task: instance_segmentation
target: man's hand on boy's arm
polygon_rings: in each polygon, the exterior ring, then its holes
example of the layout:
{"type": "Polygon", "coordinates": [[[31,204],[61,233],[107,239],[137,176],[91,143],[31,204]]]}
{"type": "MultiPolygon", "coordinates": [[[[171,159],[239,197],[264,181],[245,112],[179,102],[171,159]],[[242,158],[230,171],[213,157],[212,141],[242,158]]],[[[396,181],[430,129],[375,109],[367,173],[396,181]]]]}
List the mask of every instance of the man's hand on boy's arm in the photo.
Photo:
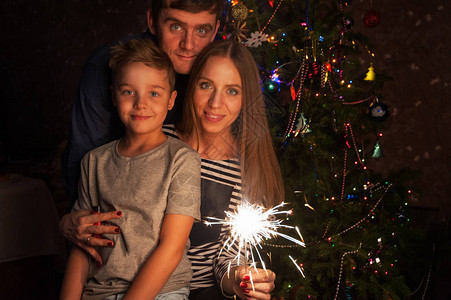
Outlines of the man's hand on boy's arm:
{"type": "Polygon", "coordinates": [[[120,211],[116,211],[97,214],[93,214],[89,209],[70,213],[63,216],[59,224],[59,228],[62,235],[68,240],[84,250],[92,256],[100,265],[103,263],[101,257],[94,247],[95,246],[111,247],[115,245],[110,240],[102,238],[96,238],[91,235],[94,234],[104,234],[109,233],[116,234],[120,232],[120,230],[117,226],[103,225],[95,225],[93,224],[119,218],[123,215],[120,211]]]}
{"type": "Polygon", "coordinates": [[[160,237],[158,245],[146,261],[138,273],[123,300],[146,299],[153,299],[156,297],[180,262],[195,218],[186,215],[174,214],[166,214],[164,218],[160,233],[160,237]]]}

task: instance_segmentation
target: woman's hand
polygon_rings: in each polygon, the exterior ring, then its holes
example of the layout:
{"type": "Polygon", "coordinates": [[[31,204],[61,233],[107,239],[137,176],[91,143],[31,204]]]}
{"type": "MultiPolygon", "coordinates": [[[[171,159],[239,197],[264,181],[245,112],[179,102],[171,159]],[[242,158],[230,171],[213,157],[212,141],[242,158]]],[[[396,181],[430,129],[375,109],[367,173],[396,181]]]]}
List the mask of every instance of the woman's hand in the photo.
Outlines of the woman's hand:
{"type": "Polygon", "coordinates": [[[95,214],[88,210],[82,210],[84,211],[73,212],[63,216],[59,224],[59,228],[62,235],[67,239],[90,254],[101,266],[103,262],[101,257],[94,247],[95,246],[110,247],[114,246],[113,242],[107,239],[94,237],[93,234],[97,234],[99,235],[109,233],[116,234],[120,232],[120,227],[108,225],[95,225],[95,223],[100,223],[104,221],[121,218],[122,214],[122,211],[117,211],[95,214]]]}
{"type": "Polygon", "coordinates": [[[267,299],[267,300],[271,299],[271,292],[275,287],[274,281],[276,277],[275,273],[270,270],[259,269],[255,269],[250,267],[241,266],[236,268],[235,275],[235,280],[233,286],[233,290],[236,295],[242,299],[267,299]]]}

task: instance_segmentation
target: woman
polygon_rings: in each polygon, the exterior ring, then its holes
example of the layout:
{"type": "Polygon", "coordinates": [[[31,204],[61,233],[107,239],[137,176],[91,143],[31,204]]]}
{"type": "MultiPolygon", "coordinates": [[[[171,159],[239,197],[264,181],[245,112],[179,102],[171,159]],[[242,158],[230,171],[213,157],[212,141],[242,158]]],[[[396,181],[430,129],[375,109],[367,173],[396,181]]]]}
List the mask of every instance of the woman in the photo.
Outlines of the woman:
{"type": "MultiPolygon", "coordinates": [[[[269,207],[281,202],[284,198],[284,191],[279,167],[269,132],[261,90],[259,73],[253,57],[245,47],[232,41],[220,41],[209,44],[198,56],[191,72],[190,81],[186,95],[183,119],[179,126],[165,126],[166,134],[178,137],[198,151],[202,158],[202,202],[201,213],[203,218],[208,217],[224,218],[226,210],[233,211],[242,199],[269,207]]],[[[193,227],[190,237],[191,247],[188,254],[192,262],[193,276],[190,299],[220,299],[235,294],[244,299],[270,299],[270,293],[274,287],[275,274],[271,271],[265,272],[261,270],[252,274],[253,288],[243,266],[236,266],[234,259],[238,250],[235,246],[229,251],[223,251],[218,257],[227,228],[207,227],[203,224],[197,222],[193,227]],[[227,273],[227,268],[231,260],[234,267],[227,273]]],[[[78,229],[74,226],[73,231],[82,236],[81,232],[93,232],[92,224],[96,221],[91,215],[78,219],[78,229]]],[[[102,221],[115,213],[102,215],[102,221]]],[[[101,233],[101,226],[97,226],[95,233],[101,233]]]]}
{"type": "MultiPolygon", "coordinates": [[[[269,207],[284,200],[284,192],[279,167],[268,128],[258,70],[251,54],[244,46],[230,41],[219,41],[208,46],[200,53],[193,67],[185,100],[184,118],[176,130],[176,135],[199,152],[202,158],[202,204],[201,213],[203,217],[212,216],[223,218],[225,210],[234,210],[241,199],[241,192],[246,200],[269,207]],[[221,190],[221,198],[215,191],[221,190]],[[213,199],[209,199],[211,193],[215,195],[213,199]],[[225,190],[230,186],[230,193],[225,190]],[[212,206],[217,207],[216,212],[212,206]]],[[[197,224],[190,236],[192,245],[190,258],[195,269],[200,259],[195,255],[197,248],[196,244],[198,239],[202,240],[201,248],[210,240],[220,241],[220,236],[209,233],[210,229],[202,224],[197,224]]],[[[223,275],[228,262],[236,253],[224,258],[220,256],[217,265],[216,275],[222,278],[223,288],[229,290],[225,286],[227,275],[223,275]]],[[[265,295],[259,291],[259,283],[254,281],[256,292],[252,291],[249,282],[245,282],[248,286],[242,289],[251,297],[265,299],[265,295]]],[[[216,243],[214,247],[220,250],[222,243],[216,243]]],[[[196,288],[196,278],[193,279],[192,288],[196,288]]],[[[266,288],[267,283],[263,283],[261,287],[266,288]]],[[[235,288],[234,293],[240,294],[235,288]]],[[[191,294],[196,295],[196,289],[191,294]]]]}

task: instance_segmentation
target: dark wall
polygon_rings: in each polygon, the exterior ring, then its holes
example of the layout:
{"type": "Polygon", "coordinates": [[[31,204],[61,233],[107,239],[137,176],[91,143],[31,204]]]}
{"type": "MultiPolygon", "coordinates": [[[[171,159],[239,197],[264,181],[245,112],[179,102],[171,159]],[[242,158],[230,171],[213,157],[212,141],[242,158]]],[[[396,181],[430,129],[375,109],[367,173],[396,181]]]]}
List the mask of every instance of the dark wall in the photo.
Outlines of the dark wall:
{"type": "Polygon", "coordinates": [[[96,48],[119,37],[142,31],[146,28],[146,1],[121,0],[95,1],[57,0],[20,0],[16,1],[6,0],[0,3],[0,29],[1,33],[0,50],[1,83],[2,90],[0,111],[1,121],[0,133],[11,157],[18,161],[41,159],[53,151],[57,145],[66,139],[69,131],[71,106],[83,64],[88,55],[96,48]]]}
{"type": "Polygon", "coordinates": [[[414,189],[421,192],[421,196],[415,201],[410,201],[412,205],[425,208],[435,221],[449,222],[451,207],[449,196],[451,192],[451,133],[451,108],[450,104],[451,96],[451,39],[451,2],[444,0],[431,0],[427,1],[417,0],[382,0],[372,1],[374,9],[381,13],[381,23],[373,28],[366,28],[361,20],[363,15],[370,9],[370,1],[354,0],[352,8],[357,30],[368,37],[373,46],[372,50],[375,54],[375,73],[383,72],[392,78],[385,82],[381,101],[388,105],[392,115],[387,121],[387,128],[380,143],[385,155],[383,159],[379,160],[375,169],[385,174],[392,170],[408,166],[422,171],[421,177],[415,182],[414,189]]]}
{"type": "MultiPolygon", "coordinates": [[[[11,160],[17,164],[39,165],[46,160],[56,160],[68,136],[71,106],[84,60],[95,48],[119,37],[142,31],[146,28],[145,15],[147,1],[125,0],[33,0],[2,0],[0,4],[0,85],[0,137],[4,142],[11,160]]],[[[442,220],[448,219],[451,209],[449,201],[450,187],[450,91],[450,51],[451,47],[450,30],[450,2],[443,0],[374,0],[373,7],[381,13],[381,23],[375,28],[366,28],[361,20],[364,13],[369,10],[369,1],[355,0],[345,11],[352,11],[356,29],[368,37],[373,45],[375,73],[383,72],[392,77],[385,85],[380,100],[389,106],[391,114],[380,143],[385,156],[373,167],[383,173],[406,166],[424,171],[416,186],[423,193],[414,205],[436,209],[435,214],[442,220]]]]}

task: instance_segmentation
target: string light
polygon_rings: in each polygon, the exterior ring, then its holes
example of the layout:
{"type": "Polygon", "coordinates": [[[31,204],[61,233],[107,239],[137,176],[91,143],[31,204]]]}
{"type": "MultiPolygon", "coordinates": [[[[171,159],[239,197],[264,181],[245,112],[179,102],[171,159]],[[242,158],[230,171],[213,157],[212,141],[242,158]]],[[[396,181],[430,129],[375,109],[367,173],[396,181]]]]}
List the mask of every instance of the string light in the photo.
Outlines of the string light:
{"type": "Polygon", "coordinates": [[[297,71],[299,72],[301,77],[300,80],[298,91],[296,94],[296,101],[297,101],[295,110],[291,112],[287,128],[284,135],[286,139],[287,138],[288,138],[292,132],[297,116],[299,109],[301,97],[301,94],[303,86],[308,70],[308,66],[305,62],[305,60],[304,59],[299,70],[297,71]]]}
{"type": "Polygon", "coordinates": [[[342,235],[347,232],[355,228],[370,217],[383,198],[384,196],[392,185],[393,184],[389,184],[385,189],[384,193],[381,196],[376,203],[371,209],[369,213],[363,218],[359,221],[350,227],[328,238],[329,241],[331,241],[333,237],[336,237],[342,235]]]}
{"type": "Polygon", "coordinates": [[[285,0],[281,0],[278,5],[269,19],[267,23],[260,32],[261,33],[263,33],[274,17],[280,6],[283,2],[285,0]]]}
{"type": "Polygon", "coordinates": [[[360,243],[359,248],[353,251],[349,251],[344,253],[341,258],[340,267],[336,292],[334,299],[335,300],[338,298],[338,295],[340,287],[341,280],[345,256],[350,255],[348,254],[353,254],[358,253],[358,252],[361,247],[362,243],[360,243]]]}

